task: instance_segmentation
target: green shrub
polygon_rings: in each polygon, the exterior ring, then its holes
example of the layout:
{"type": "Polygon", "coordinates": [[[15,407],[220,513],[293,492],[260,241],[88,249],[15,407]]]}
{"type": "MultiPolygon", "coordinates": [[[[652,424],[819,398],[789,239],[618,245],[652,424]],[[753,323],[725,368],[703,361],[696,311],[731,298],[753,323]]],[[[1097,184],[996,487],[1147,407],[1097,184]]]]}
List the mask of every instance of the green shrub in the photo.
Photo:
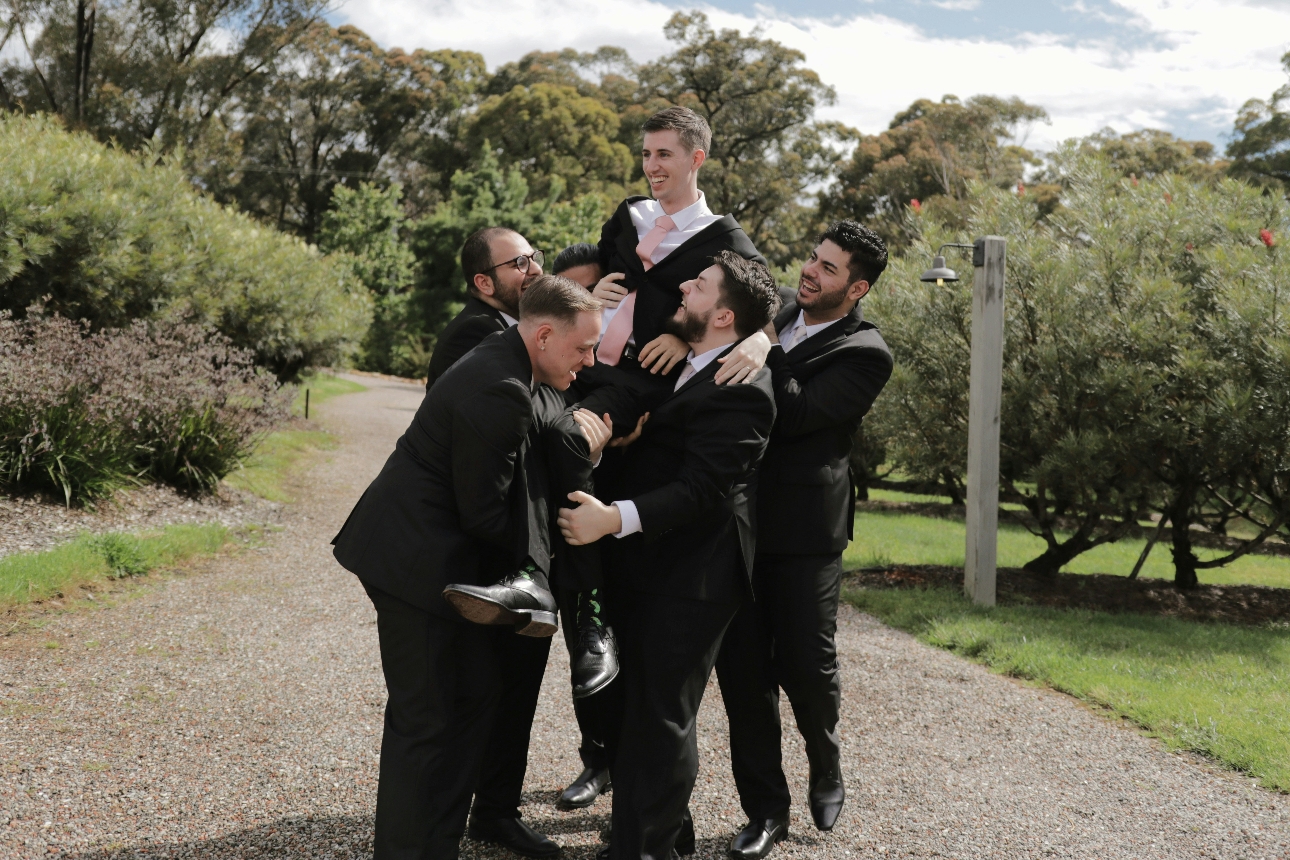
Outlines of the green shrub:
{"type": "Polygon", "coordinates": [[[251,352],[230,346],[226,337],[191,324],[137,322],[127,329],[94,332],[60,317],[48,318],[35,313],[19,322],[0,311],[0,487],[56,493],[71,505],[104,496],[121,484],[145,478],[192,491],[210,490],[239,463],[267,431],[288,417],[291,392],[280,388],[270,374],[255,368],[251,352]]]}
{"type": "Polygon", "coordinates": [[[67,132],[51,117],[0,115],[0,308],[22,317],[27,307],[43,301],[49,311],[89,323],[94,329],[121,327],[136,319],[176,318],[214,326],[239,347],[252,350],[258,362],[286,379],[305,367],[330,363],[361,340],[371,314],[368,291],[354,281],[350,264],[216,204],[193,189],[181,171],[148,151],[136,156],[98,143],[87,135],[67,132]]]}

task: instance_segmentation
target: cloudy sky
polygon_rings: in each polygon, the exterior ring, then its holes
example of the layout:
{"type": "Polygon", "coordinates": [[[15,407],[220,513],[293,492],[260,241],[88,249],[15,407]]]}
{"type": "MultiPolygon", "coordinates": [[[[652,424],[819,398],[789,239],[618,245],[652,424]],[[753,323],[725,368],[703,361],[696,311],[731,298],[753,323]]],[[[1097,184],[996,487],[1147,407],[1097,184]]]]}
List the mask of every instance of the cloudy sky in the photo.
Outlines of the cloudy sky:
{"type": "Polygon", "coordinates": [[[333,20],[358,25],[385,46],[470,49],[482,53],[491,69],[531,51],[621,45],[639,62],[668,51],[661,26],[676,9],[703,8],[718,27],[754,28],[805,53],[808,65],[837,90],[838,102],[820,113],[872,133],[883,129],[895,113],[917,98],[984,93],[1021,97],[1046,108],[1052,123],[1031,129],[1028,144],[1042,150],[1067,137],[1087,134],[1109,125],[1122,132],[1143,127],[1164,128],[1184,137],[1225,145],[1237,108],[1250,97],[1266,98],[1287,80],[1278,61],[1290,47],[1290,0],[804,0],[683,2],[679,0],[345,0],[333,20]]]}

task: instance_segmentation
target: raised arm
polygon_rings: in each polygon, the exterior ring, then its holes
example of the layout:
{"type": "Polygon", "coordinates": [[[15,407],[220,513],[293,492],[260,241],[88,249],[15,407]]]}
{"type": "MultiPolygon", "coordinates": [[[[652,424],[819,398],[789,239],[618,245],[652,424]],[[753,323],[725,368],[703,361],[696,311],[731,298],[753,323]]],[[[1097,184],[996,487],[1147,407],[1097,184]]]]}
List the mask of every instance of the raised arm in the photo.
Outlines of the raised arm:
{"type": "Polygon", "coordinates": [[[771,351],[766,363],[773,375],[777,412],[775,433],[786,436],[802,435],[827,427],[850,422],[858,422],[868,411],[890,376],[893,367],[890,353],[876,346],[859,349],[849,349],[827,368],[803,383],[793,376],[785,351],[776,346],[771,351]]]}

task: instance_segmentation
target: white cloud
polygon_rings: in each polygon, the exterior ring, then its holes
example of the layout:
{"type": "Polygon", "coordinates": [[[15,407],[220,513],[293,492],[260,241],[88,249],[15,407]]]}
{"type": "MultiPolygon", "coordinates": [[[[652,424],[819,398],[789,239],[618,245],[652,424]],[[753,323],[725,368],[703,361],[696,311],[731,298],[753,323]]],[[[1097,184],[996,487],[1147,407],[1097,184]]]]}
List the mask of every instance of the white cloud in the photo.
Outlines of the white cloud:
{"type": "MultiPolygon", "coordinates": [[[[1184,134],[1216,136],[1229,130],[1237,108],[1248,98],[1265,97],[1285,81],[1278,59],[1290,46],[1290,7],[1279,4],[1245,5],[1223,0],[1114,0],[1134,21],[1120,39],[1078,42],[1062,34],[1033,34],[1007,41],[976,38],[934,38],[903,21],[873,13],[825,20],[787,16],[759,7],[756,18],[709,8],[712,24],[749,30],[759,24],[766,35],[805,52],[809,66],[838,91],[838,103],[820,113],[873,133],[885,127],[895,113],[922,96],[937,99],[946,93],[1014,95],[1047,108],[1053,123],[1034,128],[1029,144],[1044,149],[1067,137],[1088,134],[1108,124],[1122,131],[1145,126],[1173,128],[1184,134]]],[[[536,49],[551,50],[569,46],[585,50],[608,44],[625,46],[637,61],[651,60],[669,49],[661,28],[675,9],[651,0],[501,0],[483,3],[465,0],[349,0],[341,15],[387,46],[470,49],[483,53],[491,68],[536,49]]]]}

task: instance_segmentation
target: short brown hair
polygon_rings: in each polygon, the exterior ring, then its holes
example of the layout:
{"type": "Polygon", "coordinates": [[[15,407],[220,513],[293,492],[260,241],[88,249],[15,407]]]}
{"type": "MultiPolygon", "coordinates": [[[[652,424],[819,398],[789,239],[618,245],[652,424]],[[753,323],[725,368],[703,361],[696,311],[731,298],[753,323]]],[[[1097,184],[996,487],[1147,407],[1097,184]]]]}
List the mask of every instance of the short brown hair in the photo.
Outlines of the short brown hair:
{"type": "Polygon", "coordinates": [[[661,110],[649,118],[642,126],[642,133],[648,133],[665,130],[677,131],[680,142],[692,152],[701,149],[706,153],[710,152],[712,132],[708,122],[694,111],[683,107],[675,106],[661,110]]]}
{"type": "Polygon", "coordinates": [[[734,329],[741,338],[747,337],[764,328],[771,320],[780,307],[780,299],[775,282],[766,266],[757,262],[748,260],[729,250],[723,250],[712,262],[722,269],[719,306],[732,310],[735,316],[734,329]]]}
{"type": "Polygon", "coordinates": [[[497,281],[492,271],[493,267],[491,244],[492,239],[498,236],[508,234],[520,235],[510,228],[498,226],[489,226],[476,231],[465,240],[461,252],[461,265],[468,291],[472,295],[479,295],[474,282],[475,275],[487,273],[495,285],[497,281]]]}
{"type": "Polygon", "coordinates": [[[556,275],[539,276],[522,293],[519,303],[519,320],[540,319],[555,320],[565,325],[573,325],[580,313],[599,311],[602,306],[600,300],[593,298],[587,290],[572,280],[556,275]]]}

